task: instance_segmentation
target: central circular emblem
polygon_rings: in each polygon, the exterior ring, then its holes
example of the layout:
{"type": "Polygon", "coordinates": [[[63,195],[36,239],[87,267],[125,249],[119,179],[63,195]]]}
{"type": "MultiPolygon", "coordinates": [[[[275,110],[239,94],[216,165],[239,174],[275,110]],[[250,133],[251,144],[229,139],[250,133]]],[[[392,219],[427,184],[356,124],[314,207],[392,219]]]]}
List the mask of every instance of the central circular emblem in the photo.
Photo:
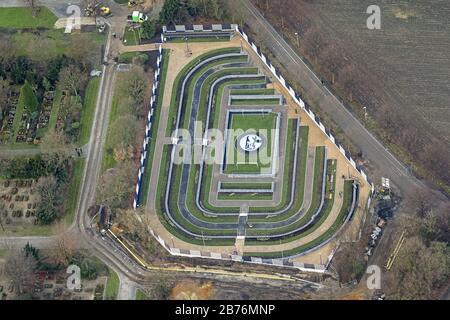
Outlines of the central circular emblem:
{"type": "Polygon", "coordinates": [[[241,149],[245,151],[250,152],[258,150],[261,146],[263,142],[261,137],[260,137],[256,134],[247,134],[243,136],[242,136],[239,142],[241,149]]]}

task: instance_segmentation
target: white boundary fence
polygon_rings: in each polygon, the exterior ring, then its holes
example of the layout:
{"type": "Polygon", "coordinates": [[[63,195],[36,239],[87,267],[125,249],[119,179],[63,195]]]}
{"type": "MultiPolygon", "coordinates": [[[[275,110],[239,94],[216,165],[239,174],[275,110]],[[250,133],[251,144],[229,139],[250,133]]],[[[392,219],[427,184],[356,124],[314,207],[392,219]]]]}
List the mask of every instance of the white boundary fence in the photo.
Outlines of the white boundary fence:
{"type": "MultiPolygon", "coordinates": [[[[148,230],[152,235],[171,255],[195,258],[205,258],[241,262],[279,266],[295,268],[305,272],[325,273],[335,253],[337,248],[332,251],[324,264],[314,264],[295,262],[289,261],[289,256],[282,259],[273,259],[220,253],[205,251],[181,249],[172,247],[149,227],[148,230]]],[[[319,119],[310,108],[286,81],[283,77],[270,62],[269,60],[238,25],[232,25],[237,33],[239,33],[269,70],[284,87],[295,102],[300,106],[319,128],[340,151],[351,166],[359,172],[363,178],[372,188],[371,192],[374,193],[374,185],[368,178],[365,172],[356,166],[356,162],[351,158],[349,154],[336,140],[330,131],[326,129],[319,119]]],[[[151,130],[154,111],[157,104],[157,98],[159,82],[161,73],[162,51],[162,46],[159,44],[155,75],[147,120],[146,130],[141,153],[140,164],[138,175],[133,206],[136,210],[140,205],[141,190],[144,174],[151,135],[151,130]]],[[[176,26],[174,32],[186,32],[185,26],[176,26]]],[[[196,31],[207,31],[196,26],[196,31]]],[[[161,41],[165,42],[165,37],[161,33],[161,41]]],[[[168,31],[164,26],[163,30],[168,31]]]]}
{"type": "Polygon", "coordinates": [[[372,188],[372,194],[374,190],[374,186],[364,171],[356,166],[356,162],[352,159],[349,153],[340,145],[332,134],[330,130],[326,129],[324,125],[307,104],[301,98],[287,82],[283,77],[277,70],[270,62],[268,58],[263,54],[259,47],[258,47],[251,41],[246,33],[238,26],[236,26],[236,30],[249,45],[256,54],[265,65],[288,92],[291,97],[306,113],[311,119],[328,138],[339,150],[344,156],[351,166],[359,172],[363,178],[372,188]]]}
{"type": "Polygon", "coordinates": [[[154,77],[154,81],[152,87],[152,94],[150,99],[150,103],[149,110],[147,116],[147,122],[145,130],[145,135],[142,147],[140,158],[140,164],[133,205],[134,210],[140,206],[140,199],[141,195],[143,178],[145,170],[145,165],[152,165],[147,163],[147,154],[149,151],[149,146],[151,135],[152,122],[154,118],[154,114],[155,108],[157,104],[157,96],[160,78],[161,74],[162,52],[162,47],[160,44],[158,50],[157,63],[157,67],[155,71],[154,77]]]}

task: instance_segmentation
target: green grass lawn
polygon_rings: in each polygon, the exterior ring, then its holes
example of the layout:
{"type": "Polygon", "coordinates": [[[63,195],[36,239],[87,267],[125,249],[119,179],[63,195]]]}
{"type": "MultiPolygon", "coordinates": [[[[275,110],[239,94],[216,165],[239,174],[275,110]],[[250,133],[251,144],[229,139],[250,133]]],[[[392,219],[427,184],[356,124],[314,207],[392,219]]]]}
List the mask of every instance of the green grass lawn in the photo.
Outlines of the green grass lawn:
{"type": "Polygon", "coordinates": [[[272,183],[262,183],[242,182],[222,182],[221,184],[221,188],[225,190],[228,189],[271,189],[272,185],[272,183]]]}
{"type": "Polygon", "coordinates": [[[275,94],[275,90],[272,88],[251,88],[247,89],[234,89],[230,90],[230,95],[271,95],[275,94]]]}
{"type": "Polygon", "coordinates": [[[124,31],[123,38],[123,43],[128,46],[135,45],[139,45],[140,42],[139,37],[139,31],[136,30],[128,26],[126,26],[124,31]]]}
{"type": "Polygon", "coordinates": [[[94,78],[91,78],[87,86],[84,98],[83,105],[80,124],[81,122],[80,132],[78,141],[81,146],[89,142],[90,135],[94,116],[98,92],[101,80],[98,76],[94,78]]]}
{"type": "Polygon", "coordinates": [[[229,127],[234,130],[241,130],[246,133],[260,133],[265,140],[261,148],[254,152],[244,154],[240,152],[239,141],[238,142],[239,137],[233,136],[228,137],[227,145],[226,156],[227,162],[224,169],[224,173],[259,173],[264,168],[270,168],[272,160],[272,152],[271,148],[272,144],[272,129],[275,129],[277,114],[273,113],[233,113],[231,116],[229,127]],[[263,159],[263,157],[269,157],[269,159],[263,159]]]}
{"type": "Polygon", "coordinates": [[[136,300],[149,300],[149,296],[142,290],[141,289],[137,289],[136,292],[136,300]]]}
{"type": "Polygon", "coordinates": [[[0,9],[0,28],[19,29],[53,28],[54,25],[57,20],[57,18],[48,8],[44,7],[39,7],[39,11],[35,17],[33,17],[31,8],[23,7],[5,7],[0,9]]]}
{"type": "Polygon", "coordinates": [[[83,175],[85,164],[85,159],[78,159],[73,162],[73,167],[72,180],[67,194],[66,211],[64,218],[66,225],[70,225],[73,221],[77,205],[79,192],[80,192],[81,180],[83,175]]]}
{"type": "Polygon", "coordinates": [[[117,299],[117,298],[120,282],[119,278],[116,272],[111,269],[109,271],[109,275],[107,281],[105,289],[104,299],[107,300],[113,300],[117,299]]]}
{"type": "Polygon", "coordinates": [[[231,105],[246,105],[250,106],[257,105],[265,106],[270,105],[279,105],[279,99],[237,99],[235,98],[231,100],[231,105]]]}
{"type": "Polygon", "coordinates": [[[273,198],[273,194],[271,193],[269,194],[265,193],[256,192],[252,193],[218,193],[218,199],[221,200],[272,200],[273,198]]]}

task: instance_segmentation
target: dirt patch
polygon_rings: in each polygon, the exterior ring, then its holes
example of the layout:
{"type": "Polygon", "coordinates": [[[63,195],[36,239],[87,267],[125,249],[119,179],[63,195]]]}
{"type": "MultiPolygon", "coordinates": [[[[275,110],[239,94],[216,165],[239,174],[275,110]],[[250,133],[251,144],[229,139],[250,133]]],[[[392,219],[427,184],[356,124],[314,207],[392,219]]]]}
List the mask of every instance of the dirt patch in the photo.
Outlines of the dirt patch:
{"type": "Polygon", "coordinates": [[[210,281],[202,284],[197,283],[193,281],[186,281],[177,284],[172,290],[170,298],[174,300],[208,300],[213,296],[214,290],[213,284],[210,281]]]}

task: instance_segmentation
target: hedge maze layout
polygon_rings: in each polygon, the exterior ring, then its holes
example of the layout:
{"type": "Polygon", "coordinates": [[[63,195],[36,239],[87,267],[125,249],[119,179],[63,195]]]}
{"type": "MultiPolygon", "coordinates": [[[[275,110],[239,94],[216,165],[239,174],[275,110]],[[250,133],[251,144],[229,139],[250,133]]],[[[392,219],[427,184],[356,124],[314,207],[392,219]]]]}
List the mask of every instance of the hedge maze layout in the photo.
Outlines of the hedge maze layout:
{"type": "Polygon", "coordinates": [[[287,96],[252,51],[235,39],[224,42],[190,44],[190,53],[185,52],[183,43],[167,43],[163,52],[162,85],[157,98],[166,102],[158,101],[158,105],[168,115],[159,119],[155,155],[150,161],[154,184],[150,184],[147,205],[152,230],[172,246],[186,250],[210,251],[269,259],[304,257],[323,247],[344,233],[358,211],[366,205],[368,184],[359,177],[357,171],[349,169],[345,158],[333,144],[327,142],[318,127],[299,109],[294,112],[287,96]]]}

